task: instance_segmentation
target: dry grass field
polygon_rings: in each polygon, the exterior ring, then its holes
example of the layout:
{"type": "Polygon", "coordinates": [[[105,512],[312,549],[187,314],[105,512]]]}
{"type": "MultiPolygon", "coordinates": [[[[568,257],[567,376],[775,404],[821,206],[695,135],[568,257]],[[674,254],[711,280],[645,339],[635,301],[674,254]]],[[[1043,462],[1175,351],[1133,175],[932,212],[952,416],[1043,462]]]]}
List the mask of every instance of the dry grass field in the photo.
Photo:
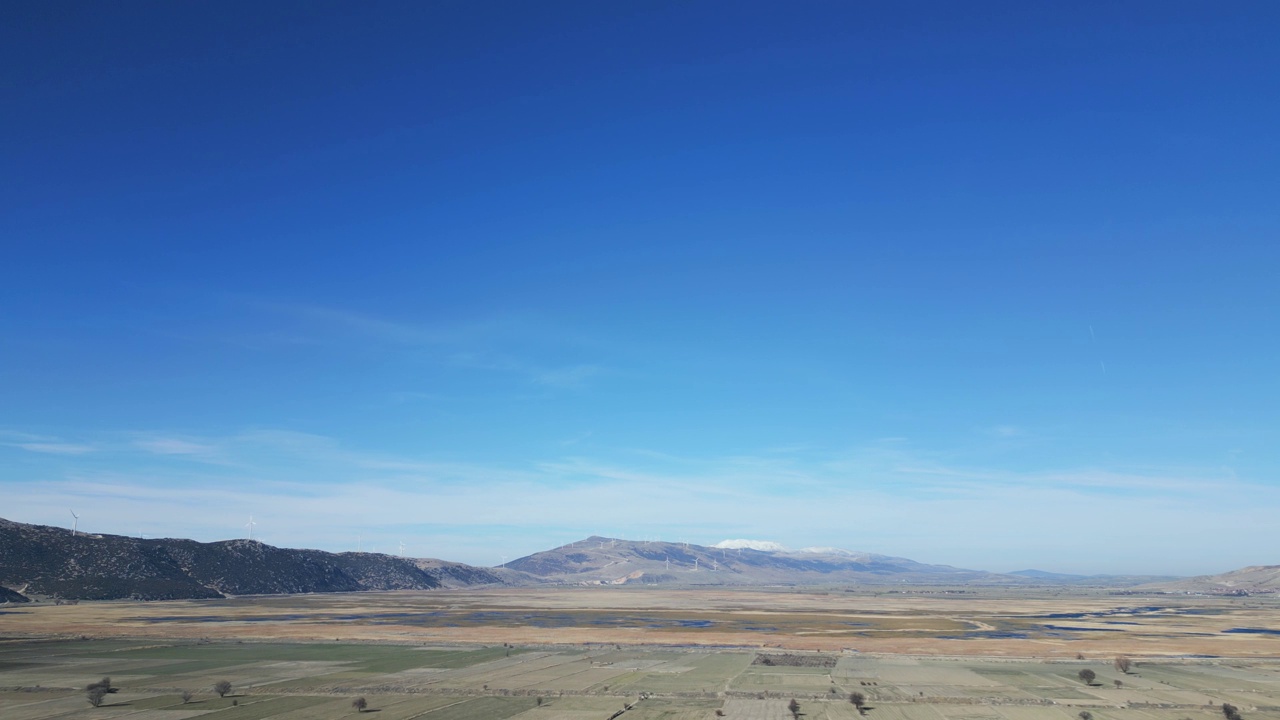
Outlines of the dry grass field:
{"type": "Polygon", "coordinates": [[[1153,656],[1274,656],[1280,641],[1280,603],[1273,597],[1146,596],[1116,595],[1101,591],[1013,589],[877,591],[791,591],[619,588],[506,589],[244,597],[225,600],[85,603],[60,606],[37,604],[0,608],[0,635],[39,637],[59,636],[202,637],[225,639],[343,640],[536,645],[593,644],[760,647],[934,655],[961,655],[1074,658],[1075,654],[1153,656]]]}
{"type": "Polygon", "coordinates": [[[869,720],[1077,720],[1084,710],[1096,720],[1219,720],[1223,702],[1239,706],[1246,720],[1280,720],[1280,634],[1229,630],[1280,630],[1280,615],[1272,599],[1110,596],[1099,592],[989,591],[959,594],[819,591],[638,590],[564,588],[243,598],[215,601],[9,606],[0,609],[0,718],[19,720],[90,717],[142,720],[206,717],[221,720],[356,717],[351,700],[363,695],[379,720],[503,720],[606,719],[629,705],[621,720],[731,717],[757,720],[790,718],[786,703],[797,698],[804,718],[862,718],[847,699],[853,691],[866,695],[869,720]],[[84,687],[106,675],[118,689],[97,708],[89,706],[84,687]],[[1121,652],[1137,661],[1129,674],[1117,671],[1110,660],[1121,652]],[[232,682],[233,693],[220,699],[210,689],[218,679],[232,682]],[[1078,676],[1086,667],[1097,674],[1091,685],[1078,676]],[[191,703],[182,703],[183,690],[196,692],[191,703]]]}

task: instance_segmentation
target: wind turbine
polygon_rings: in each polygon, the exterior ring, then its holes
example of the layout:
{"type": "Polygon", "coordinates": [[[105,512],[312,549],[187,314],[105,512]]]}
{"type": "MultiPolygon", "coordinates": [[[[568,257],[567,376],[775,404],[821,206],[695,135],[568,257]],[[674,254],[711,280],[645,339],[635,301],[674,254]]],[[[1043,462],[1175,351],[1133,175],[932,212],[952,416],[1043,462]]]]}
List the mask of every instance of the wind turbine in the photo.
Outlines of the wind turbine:
{"type": "Polygon", "coordinates": [[[245,525],[248,529],[248,539],[253,541],[253,530],[257,523],[253,520],[253,516],[251,514],[249,520],[245,525]]]}
{"type": "Polygon", "coordinates": [[[507,560],[507,556],[503,555],[501,556],[502,560],[501,567],[505,568],[505,564],[507,560]]]}
{"type": "Polygon", "coordinates": [[[73,523],[73,537],[77,535],[78,521],[78,515],[73,511],[75,510],[70,510],[70,512],[74,518],[73,523]]]}
{"type": "Polygon", "coordinates": [[[399,556],[402,557],[404,556],[405,548],[405,544],[402,539],[399,542],[399,556]]]}

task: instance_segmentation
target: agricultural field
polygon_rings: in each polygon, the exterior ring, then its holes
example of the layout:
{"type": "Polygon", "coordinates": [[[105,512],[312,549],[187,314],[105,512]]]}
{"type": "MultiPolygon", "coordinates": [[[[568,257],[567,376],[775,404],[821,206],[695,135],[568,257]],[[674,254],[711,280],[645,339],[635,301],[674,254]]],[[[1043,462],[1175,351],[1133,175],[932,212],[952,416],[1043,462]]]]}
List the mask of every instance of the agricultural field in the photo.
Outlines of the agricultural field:
{"type": "Polygon", "coordinates": [[[353,701],[363,696],[376,720],[641,720],[711,718],[788,719],[793,698],[807,720],[1081,720],[1082,711],[1094,720],[1223,720],[1223,702],[1236,706],[1245,720],[1280,720],[1280,607],[1269,597],[1117,596],[1100,591],[956,590],[893,592],[542,588],[253,597],[199,601],[8,605],[0,609],[0,719],[69,718],[261,720],[357,717],[353,701]],[[89,704],[86,689],[106,676],[114,689],[95,707],[89,704]],[[1134,660],[1125,673],[1112,662],[1121,653],[1134,660]],[[849,701],[853,692],[863,696],[865,716],[849,701]],[[224,698],[213,692],[218,680],[232,685],[224,698]]]}
{"type": "Polygon", "coordinates": [[[376,720],[606,720],[616,715],[624,720],[676,720],[723,717],[759,720],[790,719],[789,702],[798,701],[803,718],[854,720],[1077,720],[1084,711],[1097,720],[1220,720],[1222,703],[1233,703],[1248,720],[1280,720],[1280,660],[1167,659],[1139,661],[1124,674],[1107,658],[1061,660],[900,656],[851,653],[803,653],[737,648],[562,647],[389,645],[351,642],[301,643],[119,639],[96,640],[7,640],[0,643],[0,716],[8,720],[67,718],[128,718],[132,720],[294,720],[356,717],[355,698],[364,698],[376,720]],[[96,708],[89,704],[85,687],[107,676],[113,689],[96,708]],[[864,715],[849,701],[854,692],[865,698],[864,715]],[[220,680],[231,684],[224,697],[213,690],[220,680]],[[1092,682],[1083,682],[1080,671],[1094,671],[1092,682]]]}
{"type": "Polygon", "coordinates": [[[115,601],[61,605],[38,603],[0,607],[0,636],[31,637],[124,636],[128,637],[355,641],[498,645],[606,645],[772,647],[833,652],[849,650],[878,653],[1073,658],[1076,654],[1154,656],[1274,657],[1280,644],[1280,603],[1275,596],[1228,597],[1112,594],[1104,589],[994,588],[775,590],[556,587],[239,597],[229,599],[158,602],[115,601]]]}

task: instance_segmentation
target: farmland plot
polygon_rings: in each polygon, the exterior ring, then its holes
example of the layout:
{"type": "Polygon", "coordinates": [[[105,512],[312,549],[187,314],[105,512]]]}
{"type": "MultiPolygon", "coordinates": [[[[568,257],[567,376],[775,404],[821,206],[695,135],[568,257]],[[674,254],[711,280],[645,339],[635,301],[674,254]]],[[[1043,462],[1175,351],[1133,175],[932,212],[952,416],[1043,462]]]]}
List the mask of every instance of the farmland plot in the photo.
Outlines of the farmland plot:
{"type": "MultiPolygon", "coordinates": [[[[601,720],[620,710],[625,700],[618,697],[567,696],[544,699],[543,703],[513,716],[514,720],[601,720]]],[[[623,719],[631,716],[624,714],[623,719]]]]}

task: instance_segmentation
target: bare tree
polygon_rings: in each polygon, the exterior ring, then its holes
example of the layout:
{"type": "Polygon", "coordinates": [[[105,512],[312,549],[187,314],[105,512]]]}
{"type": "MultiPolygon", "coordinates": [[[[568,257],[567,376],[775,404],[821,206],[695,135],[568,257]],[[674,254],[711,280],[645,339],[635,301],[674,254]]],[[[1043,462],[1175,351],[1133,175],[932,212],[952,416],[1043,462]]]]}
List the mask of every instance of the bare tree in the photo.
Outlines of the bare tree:
{"type": "Polygon", "coordinates": [[[788,710],[792,713],[793,718],[797,719],[800,715],[800,705],[797,700],[793,698],[788,705],[788,710]]]}
{"type": "Polygon", "coordinates": [[[361,696],[352,701],[352,707],[355,708],[358,713],[362,713],[368,708],[368,703],[365,697],[361,696]]]}
{"type": "Polygon", "coordinates": [[[185,690],[181,693],[181,697],[183,704],[189,703],[194,696],[193,692],[189,690],[185,690]]]}
{"type": "Polygon", "coordinates": [[[1078,676],[1083,683],[1091,686],[1096,678],[1096,672],[1086,668],[1079,671],[1078,676]]]}
{"type": "Polygon", "coordinates": [[[87,691],[87,701],[94,707],[99,707],[107,694],[108,691],[102,687],[93,687],[87,691]]]}
{"type": "Polygon", "coordinates": [[[213,689],[220,697],[224,697],[232,691],[232,684],[226,680],[220,680],[214,684],[213,689]]]}
{"type": "Polygon", "coordinates": [[[1132,662],[1130,658],[1124,655],[1119,655],[1114,660],[1114,665],[1117,670],[1124,674],[1128,674],[1132,665],[1132,662]]]}
{"type": "Polygon", "coordinates": [[[1118,689],[1122,688],[1123,687],[1123,683],[1120,679],[1116,679],[1112,682],[1114,682],[1114,686],[1118,689]]]}
{"type": "Polygon", "coordinates": [[[1226,720],[1241,720],[1242,717],[1237,707],[1228,703],[1223,703],[1221,709],[1226,720]]]}
{"type": "Polygon", "coordinates": [[[1078,713],[1078,718],[1081,720],[1093,720],[1092,712],[1085,710],[1078,713]]]}
{"type": "Polygon", "coordinates": [[[860,714],[865,714],[865,709],[866,698],[864,694],[860,692],[852,692],[849,697],[850,704],[853,704],[860,714]]]}

